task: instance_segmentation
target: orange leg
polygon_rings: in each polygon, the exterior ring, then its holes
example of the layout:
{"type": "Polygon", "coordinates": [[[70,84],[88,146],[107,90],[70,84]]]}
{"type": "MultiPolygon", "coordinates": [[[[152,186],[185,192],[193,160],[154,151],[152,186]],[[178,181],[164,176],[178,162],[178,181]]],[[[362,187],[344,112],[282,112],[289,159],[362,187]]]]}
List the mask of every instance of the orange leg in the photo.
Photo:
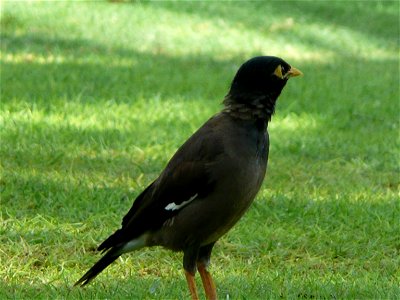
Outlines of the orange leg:
{"type": "Polygon", "coordinates": [[[199,295],[198,297],[197,289],[195,281],[195,276],[185,270],[185,274],[188,285],[192,300],[199,300],[199,295]]]}
{"type": "Polygon", "coordinates": [[[210,273],[206,270],[206,265],[202,263],[198,263],[197,266],[199,272],[201,277],[207,300],[215,300],[217,299],[216,288],[210,273]]]}

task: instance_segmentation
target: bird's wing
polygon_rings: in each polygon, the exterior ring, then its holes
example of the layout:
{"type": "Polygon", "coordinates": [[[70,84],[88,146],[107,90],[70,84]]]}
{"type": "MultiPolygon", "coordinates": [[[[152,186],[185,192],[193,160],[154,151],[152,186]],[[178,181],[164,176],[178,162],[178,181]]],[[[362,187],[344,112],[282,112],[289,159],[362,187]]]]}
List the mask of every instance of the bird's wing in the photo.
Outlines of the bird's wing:
{"type": "Polygon", "coordinates": [[[145,230],[154,229],[159,227],[168,219],[177,213],[186,205],[193,200],[205,197],[212,189],[214,183],[211,178],[206,166],[200,162],[185,161],[172,168],[167,168],[163,173],[156,181],[152,183],[150,187],[144,191],[145,194],[136,201],[129,212],[124,218],[122,224],[123,228],[140,226],[142,222],[145,230]]]}
{"type": "Polygon", "coordinates": [[[216,179],[210,170],[215,162],[223,152],[223,146],[221,141],[215,134],[213,127],[208,123],[214,119],[211,119],[190,138],[175,154],[159,177],[142,192],[136,199],[128,213],[124,217],[122,223],[122,228],[117,231],[99,246],[98,250],[105,250],[118,244],[127,242],[139,236],[145,232],[158,229],[169,219],[178,213],[182,209],[193,201],[199,201],[211,193],[216,182],[216,179]]]}

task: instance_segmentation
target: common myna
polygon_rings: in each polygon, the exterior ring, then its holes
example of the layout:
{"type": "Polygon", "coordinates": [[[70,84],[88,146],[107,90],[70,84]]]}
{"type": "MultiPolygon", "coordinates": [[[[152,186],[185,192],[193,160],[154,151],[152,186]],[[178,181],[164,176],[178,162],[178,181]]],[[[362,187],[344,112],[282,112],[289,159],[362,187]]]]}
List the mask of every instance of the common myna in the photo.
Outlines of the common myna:
{"type": "Polygon", "coordinates": [[[104,269],[121,255],[141,248],[159,245],[171,250],[183,252],[183,266],[192,299],[199,299],[194,278],[197,269],[200,274],[207,298],[216,299],[216,289],[210,274],[207,269],[213,247],[217,240],[232,228],[250,206],[260,188],[266,172],[269,148],[268,124],[274,111],[276,101],[288,79],[302,74],[299,70],[291,66],[279,57],[261,56],[250,59],[240,67],[223,102],[224,106],[222,110],[210,119],[181,146],[158,177],[137,197],[131,208],[122,221],[122,226],[103,242],[98,248],[105,255],[74,285],[86,285],[104,269]]]}

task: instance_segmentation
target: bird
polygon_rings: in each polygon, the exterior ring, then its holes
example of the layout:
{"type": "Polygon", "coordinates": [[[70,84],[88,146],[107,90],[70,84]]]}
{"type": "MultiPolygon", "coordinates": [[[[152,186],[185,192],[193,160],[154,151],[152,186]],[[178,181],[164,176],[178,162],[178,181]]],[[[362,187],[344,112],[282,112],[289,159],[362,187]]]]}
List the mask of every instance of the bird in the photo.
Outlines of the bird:
{"type": "Polygon", "coordinates": [[[207,121],[177,150],[158,177],[137,196],[127,214],[123,217],[121,227],[100,244],[97,249],[104,255],[74,285],[83,286],[90,282],[121,255],[146,247],[161,246],[169,250],[183,252],[183,267],[191,299],[200,299],[195,280],[196,271],[199,272],[205,293],[207,299],[217,299],[217,293],[215,284],[209,271],[209,267],[212,250],[216,242],[233,227],[248,209],[260,189],[266,173],[269,151],[269,142],[268,125],[275,110],[276,101],[290,78],[302,75],[300,70],[290,65],[281,58],[273,56],[256,56],[243,63],[238,70],[223,101],[222,109],[207,121]]]}

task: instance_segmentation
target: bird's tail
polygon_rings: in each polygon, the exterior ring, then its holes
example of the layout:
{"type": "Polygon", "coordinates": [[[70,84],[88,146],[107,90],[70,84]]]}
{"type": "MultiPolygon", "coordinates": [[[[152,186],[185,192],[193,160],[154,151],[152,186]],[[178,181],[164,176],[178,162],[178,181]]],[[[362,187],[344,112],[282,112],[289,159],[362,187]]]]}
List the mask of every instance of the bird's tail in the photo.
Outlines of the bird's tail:
{"type": "Polygon", "coordinates": [[[121,251],[121,247],[114,247],[109,250],[91,269],[86,272],[87,273],[75,283],[74,286],[84,286],[89,283],[92,280],[109,265],[117,259],[123,252],[121,251]]]}
{"type": "Polygon", "coordinates": [[[87,284],[92,280],[109,265],[113,262],[120,256],[125,253],[129,252],[143,248],[146,244],[147,234],[142,234],[142,235],[132,240],[112,246],[108,245],[106,246],[110,249],[108,251],[104,247],[100,250],[107,251],[103,257],[88,271],[87,271],[85,275],[74,284],[74,286],[83,286],[87,284]]]}

